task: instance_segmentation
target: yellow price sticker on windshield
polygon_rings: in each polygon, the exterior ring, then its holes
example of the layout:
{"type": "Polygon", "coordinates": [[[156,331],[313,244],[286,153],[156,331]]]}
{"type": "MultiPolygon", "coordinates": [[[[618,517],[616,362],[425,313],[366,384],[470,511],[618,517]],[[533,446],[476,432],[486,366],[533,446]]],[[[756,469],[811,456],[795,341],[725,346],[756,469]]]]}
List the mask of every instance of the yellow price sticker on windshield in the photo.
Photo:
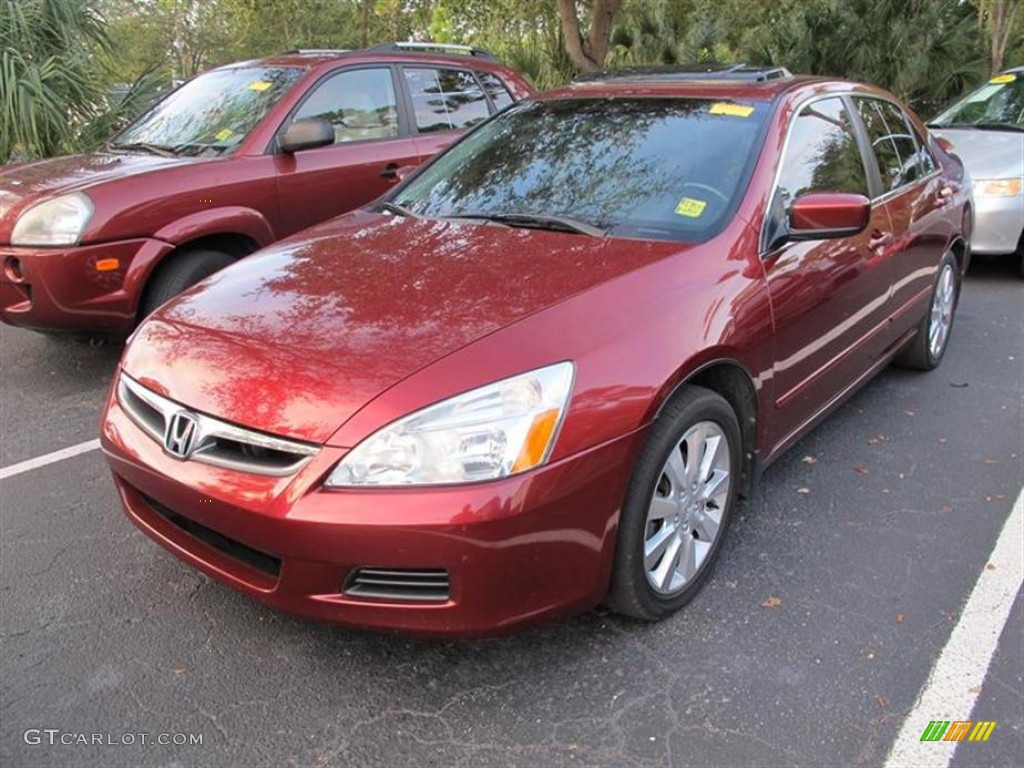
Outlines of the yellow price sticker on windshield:
{"type": "Polygon", "coordinates": [[[694,198],[684,197],[680,201],[675,210],[678,215],[691,218],[699,218],[703,213],[707,205],[706,201],[699,200],[694,198]]]}
{"type": "Polygon", "coordinates": [[[219,141],[225,141],[235,134],[232,129],[223,129],[214,136],[219,141]]]}
{"type": "Polygon", "coordinates": [[[741,117],[746,118],[753,114],[754,110],[753,106],[744,105],[722,102],[711,105],[710,114],[717,115],[723,115],[741,117]]]}
{"type": "Polygon", "coordinates": [[[260,81],[255,81],[248,86],[249,89],[258,92],[262,92],[268,90],[273,84],[267,81],[266,81],[258,80],[260,81]]]}
{"type": "Polygon", "coordinates": [[[993,77],[989,82],[991,84],[1004,84],[1016,81],[1016,74],[1004,74],[993,77]]]}

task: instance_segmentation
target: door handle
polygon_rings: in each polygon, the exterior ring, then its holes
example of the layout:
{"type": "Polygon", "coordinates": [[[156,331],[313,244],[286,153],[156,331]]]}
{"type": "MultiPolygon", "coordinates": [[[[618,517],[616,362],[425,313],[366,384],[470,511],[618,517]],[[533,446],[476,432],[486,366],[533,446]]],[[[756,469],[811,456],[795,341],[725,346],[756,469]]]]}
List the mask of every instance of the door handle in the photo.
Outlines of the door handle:
{"type": "Polygon", "coordinates": [[[389,180],[393,180],[397,179],[397,173],[399,166],[395,163],[389,163],[380,173],[381,177],[389,180]]]}
{"type": "Polygon", "coordinates": [[[889,245],[893,240],[893,235],[889,232],[883,232],[877,229],[871,232],[869,240],[869,247],[874,250],[883,248],[889,245]]]}

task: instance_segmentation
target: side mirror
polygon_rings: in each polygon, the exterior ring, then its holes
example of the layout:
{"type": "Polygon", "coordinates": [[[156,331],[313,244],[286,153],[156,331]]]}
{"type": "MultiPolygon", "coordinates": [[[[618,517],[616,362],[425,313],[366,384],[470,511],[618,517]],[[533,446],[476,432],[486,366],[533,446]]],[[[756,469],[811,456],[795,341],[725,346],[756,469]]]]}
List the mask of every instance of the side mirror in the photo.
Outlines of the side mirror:
{"type": "Polygon", "coordinates": [[[283,152],[291,153],[307,149],[330,145],[335,142],[334,128],[328,121],[320,119],[304,119],[293,122],[279,137],[278,143],[283,152]]]}
{"type": "Polygon", "coordinates": [[[843,193],[810,193],[797,198],[792,205],[789,216],[788,240],[814,240],[847,237],[860,233],[866,228],[870,219],[871,201],[863,195],[843,193]]]}

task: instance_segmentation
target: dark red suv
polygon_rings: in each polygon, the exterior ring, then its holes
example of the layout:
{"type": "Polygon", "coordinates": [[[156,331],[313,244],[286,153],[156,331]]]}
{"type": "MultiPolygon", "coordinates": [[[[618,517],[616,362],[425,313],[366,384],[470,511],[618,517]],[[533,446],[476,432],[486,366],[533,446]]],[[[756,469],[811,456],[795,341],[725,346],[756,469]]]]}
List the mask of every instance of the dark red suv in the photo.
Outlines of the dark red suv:
{"type": "Polygon", "coordinates": [[[198,76],[167,96],[97,153],[12,166],[0,170],[0,320],[35,329],[126,332],[157,306],[205,276],[282,237],[369,202],[395,184],[399,167],[418,164],[446,146],[464,131],[533,91],[522,77],[477,48],[399,42],[361,51],[302,51],[221,67],[198,76]]]}

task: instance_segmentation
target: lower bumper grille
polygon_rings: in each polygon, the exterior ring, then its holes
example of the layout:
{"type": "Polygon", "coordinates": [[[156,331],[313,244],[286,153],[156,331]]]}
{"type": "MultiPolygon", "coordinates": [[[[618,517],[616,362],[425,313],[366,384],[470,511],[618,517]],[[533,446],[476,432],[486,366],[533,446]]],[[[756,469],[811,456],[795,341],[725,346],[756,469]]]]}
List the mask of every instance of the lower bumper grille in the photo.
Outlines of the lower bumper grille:
{"type": "Polygon", "coordinates": [[[374,598],[402,601],[442,602],[448,600],[450,595],[450,580],[448,571],[443,569],[403,569],[362,567],[355,570],[348,577],[343,591],[348,596],[374,598]]]}
{"type": "Polygon", "coordinates": [[[274,578],[279,576],[281,565],[280,558],[250,547],[185,517],[177,513],[149,496],[139,494],[151,509],[169,522],[197,539],[239,562],[274,578]]]}

